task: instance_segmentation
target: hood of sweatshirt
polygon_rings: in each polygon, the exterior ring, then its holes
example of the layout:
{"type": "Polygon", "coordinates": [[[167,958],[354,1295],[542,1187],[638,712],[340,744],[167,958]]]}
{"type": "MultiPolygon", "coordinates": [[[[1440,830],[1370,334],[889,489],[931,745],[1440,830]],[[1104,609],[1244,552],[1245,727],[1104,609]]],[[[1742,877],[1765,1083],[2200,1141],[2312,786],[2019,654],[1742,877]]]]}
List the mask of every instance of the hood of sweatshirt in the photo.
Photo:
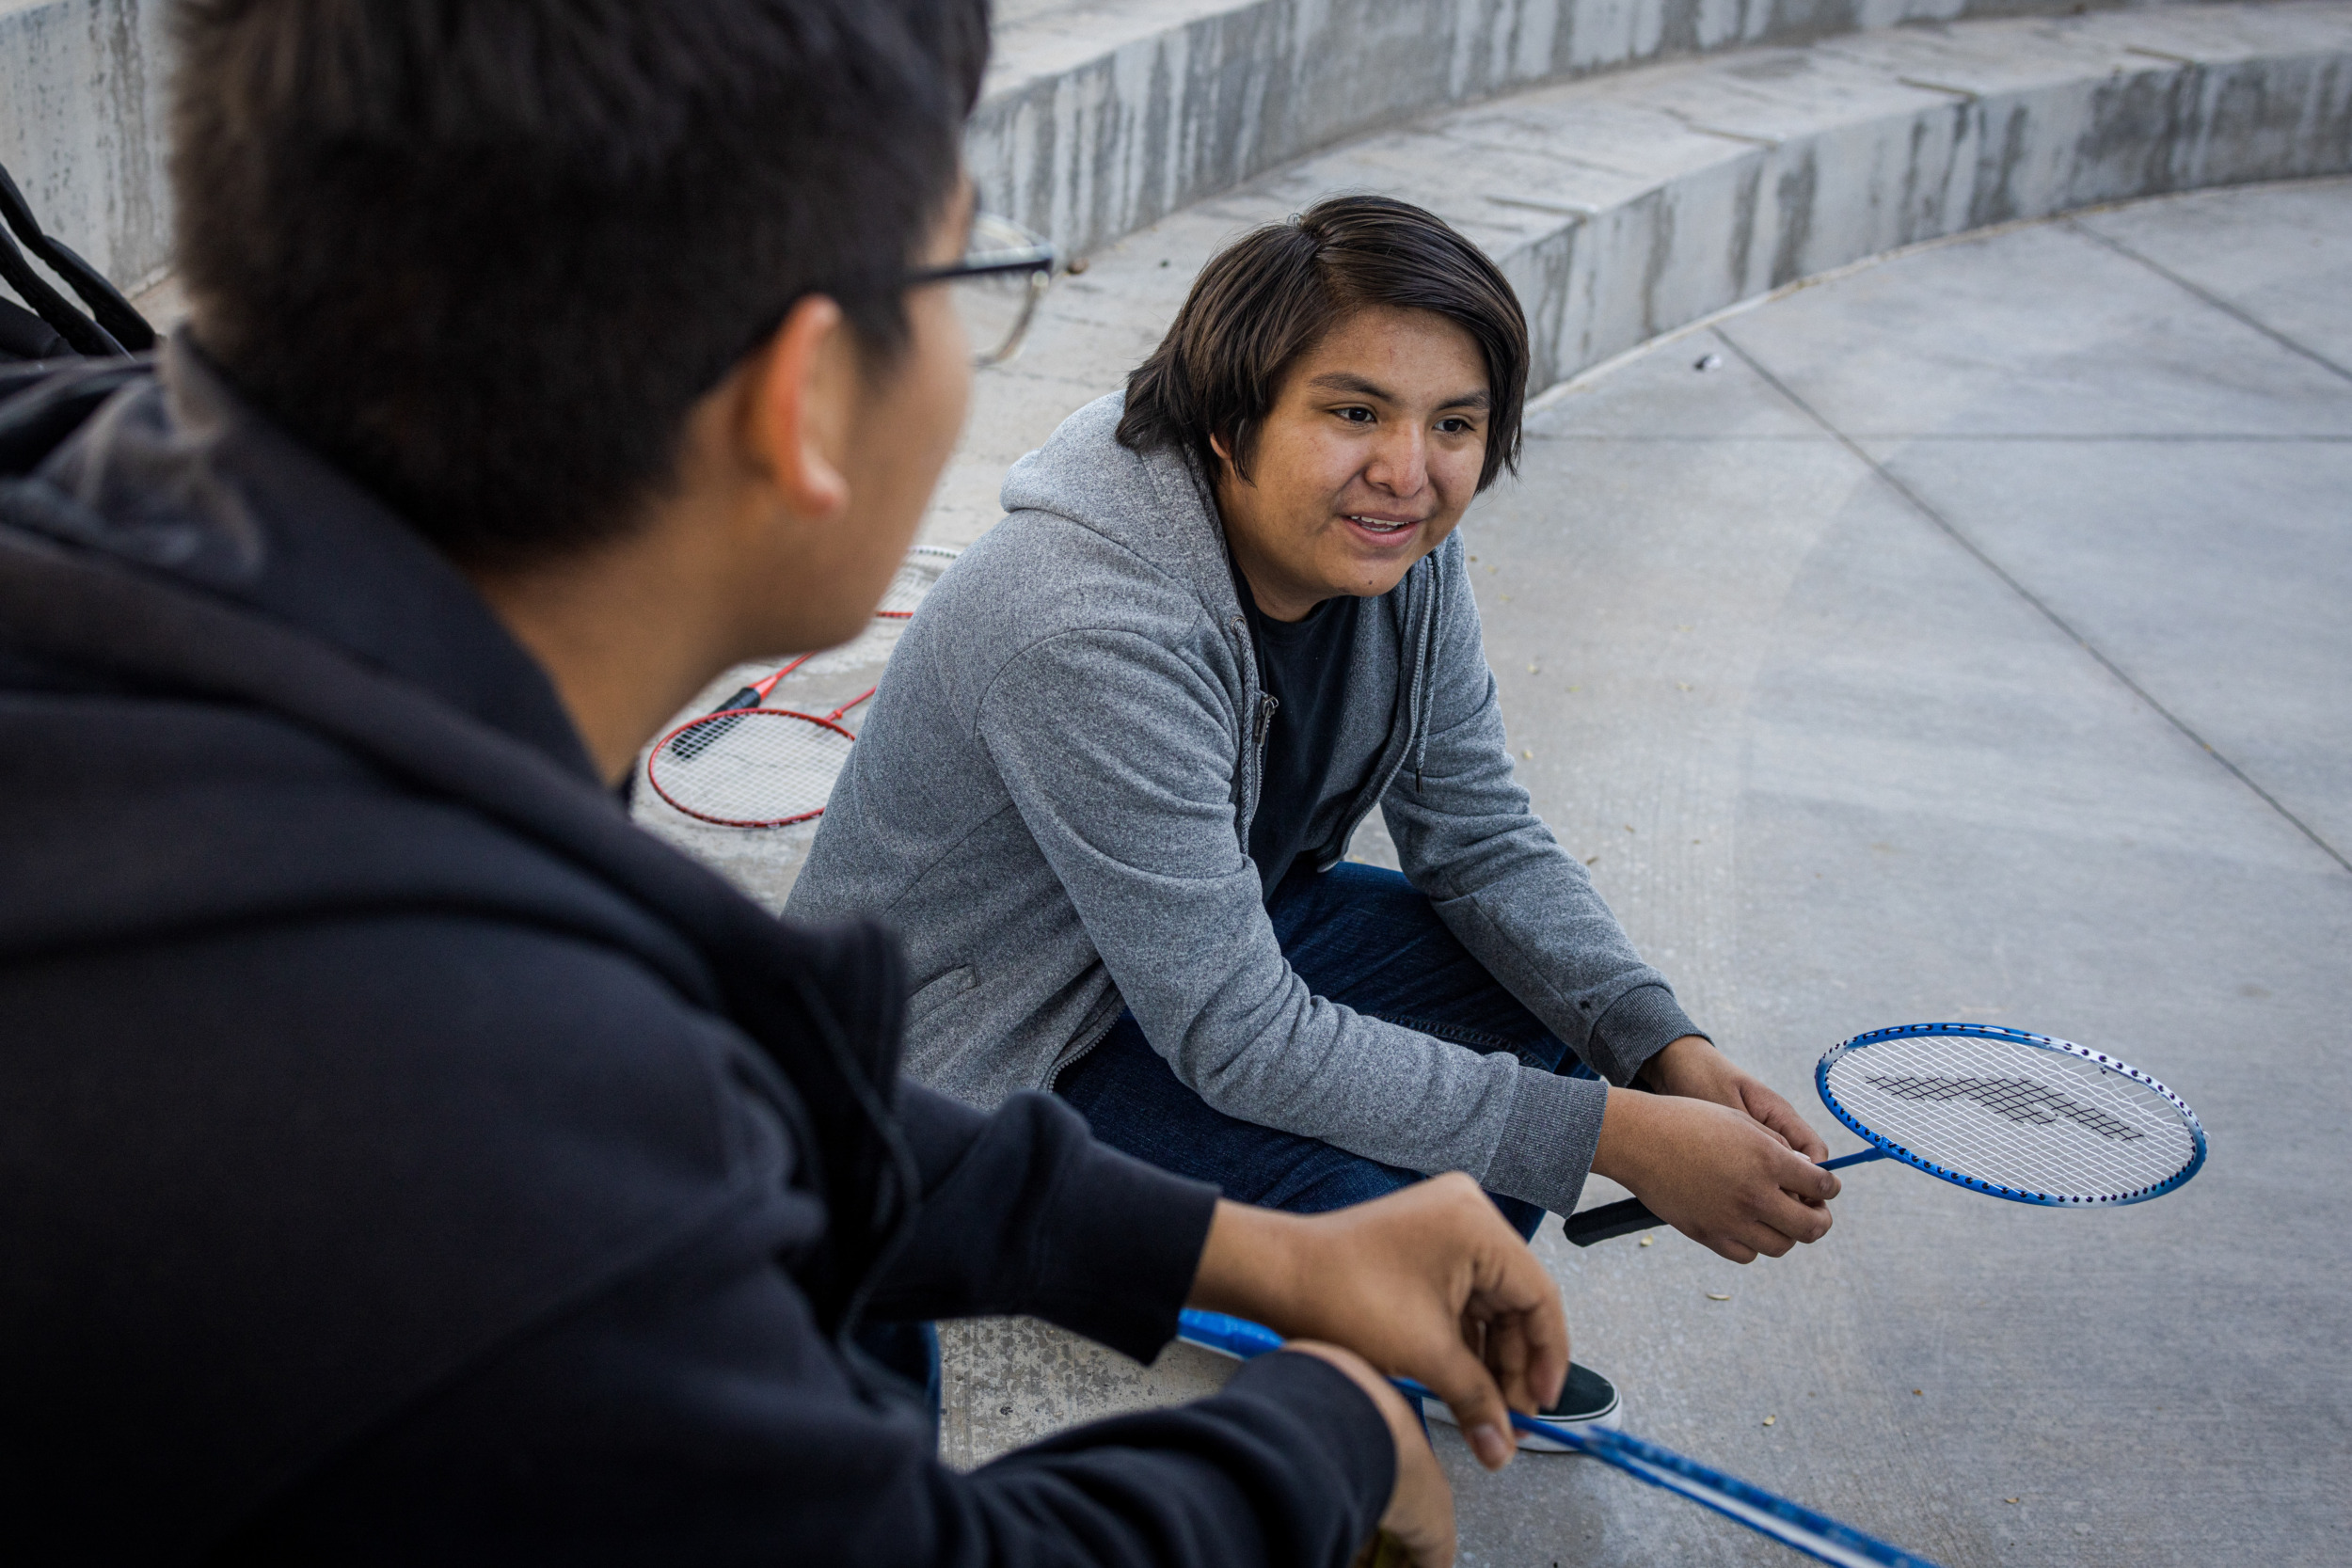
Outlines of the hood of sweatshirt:
{"type": "Polygon", "coordinates": [[[186,342],[172,343],[160,363],[72,369],[0,402],[0,968],[10,1023],[0,1050],[1,1335],[45,1350],[0,1367],[0,1406],[57,1410],[194,1455],[135,1516],[185,1536],[289,1477],[522,1323],[561,1309],[655,1247],[732,1213],[780,1250],[828,1323],[869,1268],[897,1215],[885,1115],[903,1015],[903,960],[877,927],[787,925],[632,826],[597,778],[549,682],[463,577],[377,502],[247,407],[186,342]],[[561,996],[525,1019],[539,1037],[474,1059],[446,1050],[450,996],[500,985],[495,958],[548,937],[651,1010],[652,1034],[627,1039],[566,1016],[561,996]],[[350,1014],[332,973],[290,971],[288,957],[343,932],[398,928],[411,964],[448,990],[417,1013],[350,1014]],[[711,1054],[735,1057],[788,1130],[799,1197],[712,1125],[711,1054]],[[433,1282],[386,1281],[384,1238],[446,1232],[433,1282]],[[353,1033],[320,1038],[301,1022],[305,995],[353,1033]],[[134,1364],[123,1349],[180,1344],[177,1357],[134,1364]],[[620,1162],[576,1158],[572,1144],[637,1151],[620,1162]],[[269,1386],[268,1408],[204,1390],[269,1386]],[[205,1433],[162,1430],[209,1410],[205,1433]]]}

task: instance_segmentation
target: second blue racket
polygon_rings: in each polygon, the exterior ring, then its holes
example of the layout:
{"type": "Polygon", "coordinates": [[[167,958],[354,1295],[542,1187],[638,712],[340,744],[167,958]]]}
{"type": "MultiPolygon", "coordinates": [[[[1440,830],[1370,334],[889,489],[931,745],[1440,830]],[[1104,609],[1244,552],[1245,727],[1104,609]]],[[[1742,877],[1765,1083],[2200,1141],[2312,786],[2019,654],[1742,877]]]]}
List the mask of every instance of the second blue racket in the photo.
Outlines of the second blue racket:
{"type": "MultiPolygon", "coordinates": [[[[1660,1445],[1615,1431],[1587,1427],[1565,1428],[1513,1411],[1513,1425],[1599,1460],[1650,1484],[1692,1499],[1815,1559],[1845,1568],[1936,1568],[1931,1561],[1754,1484],[1708,1467],[1660,1445]]],[[[1189,1309],[1181,1314],[1178,1337],[1213,1351],[1245,1359],[1282,1348],[1281,1338],[1261,1324],[1226,1315],[1189,1309]]],[[[1412,1379],[1391,1380],[1409,1400],[1434,1402],[1438,1396],[1412,1379]]]]}

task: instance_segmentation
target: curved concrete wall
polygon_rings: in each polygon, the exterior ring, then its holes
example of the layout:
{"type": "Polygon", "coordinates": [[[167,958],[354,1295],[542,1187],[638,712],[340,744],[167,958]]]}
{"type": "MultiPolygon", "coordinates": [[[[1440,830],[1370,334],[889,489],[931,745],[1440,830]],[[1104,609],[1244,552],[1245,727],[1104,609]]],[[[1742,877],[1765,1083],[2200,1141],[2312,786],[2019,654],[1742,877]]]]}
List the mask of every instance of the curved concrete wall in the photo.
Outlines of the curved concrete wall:
{"type": "MultiPolygon", "coordinates": [[[[986,199],[1080,254],[1274,171],[1283,190],[1354,182],[1417,195],[1480,237],[1510,268],[1538,314],[1542,379],[1554,379],[1721,305],[1860,256],[1979,224],[2198,184],[2330,171],[2345,166],[2344,33],[2324,8],[2280,8],[2257,25],[2235,7],[2130,8],[2039,24],[1953,19],[2075,8],[2060,0],[1001,0],[998,55],[968,146],[986,199]],[[1409,131],[1294,160],[1414,114],[1469,103],[1409,131]],[[1799,54],[1772,44],[1826,40],[1799,54]],[[1683,55],[1683,65],[1624,70],[1683,55]]],[[[161,122],[167,44],[160,0],[0,0],[0,152],[53,230],[133,290],[166,270],[170,234],[161,122]]]]}
{"type": "Polygon", "coordinates": [[[984,200],[1077,254],[1317,149],[1418,114],[1534,85],[1729,48],[1804,42],[1855,30],[1985,17],[2083,12],[2078,0],[1007,0],[999,6],[998,54],[966,146],[984,200]]]}
{"type": "MultiPolygon", "coordinates": [[[[986,199],[1078,253],[1318,148],[1416,114],[1540,82],[1737,45],[1801,40],[1894,24],[2081,8],[2077,0],[998,0],[997,57],[967,145],[986,199]]],[[[169,201],[165,177],[162,90],[167,68],[167,0],[0,0],[0,154],[55,232],[131,290],[153,281],[169,261],[169,201]]]]}
{"type": "MultiPolygon", "coordinates": [[[[1794,53],[1708,62],[1512,100],[1510,140],[1617,161],[1646,156],[1682,165],[1646,188],[1552,163],[1551,179],[1462,145],[1495,141],[1507,123],[1471,109],[1422,131],[1433,194],[1460,192],[1470,170],[1483,175],[1475,206],[1449,194],[1443,205],[1491,234],[1507,212],[1508,242],[1481,235],[1529,303],[1536,340],[1535,386],[1556,382],[1679,325],[1779,286],[1904,245],[1994,224],[2203,186],[2352,171],[2352,5],[2322,4],[2134,13],[1866,35],[1794,53]]],[[[1320,169],[1332,183],[1353,183],[1352,168],[1320,169]]]]}

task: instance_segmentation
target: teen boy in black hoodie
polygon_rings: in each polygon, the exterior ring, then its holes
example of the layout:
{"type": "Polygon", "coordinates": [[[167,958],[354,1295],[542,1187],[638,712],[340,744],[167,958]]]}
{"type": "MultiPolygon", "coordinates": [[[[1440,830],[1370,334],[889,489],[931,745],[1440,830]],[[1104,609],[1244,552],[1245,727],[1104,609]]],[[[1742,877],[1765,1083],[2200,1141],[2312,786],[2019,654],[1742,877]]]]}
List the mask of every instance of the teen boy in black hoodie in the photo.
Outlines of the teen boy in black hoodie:
{"type": "Polygon", "coordinates": [[[182,6],[174,173],[194,326],[159,361],[56,374],[0,403],[0,1402],[18,1439],[0,1475],[0,1530],[46,1560],[1342,1563],[1382,1521],[1427,1565],[1452,1557],[1451,1499],[1409,1413],[1364,1358],[1446,1392],[1490,1463],[1508,1461],[1502,1405],[1549,1400],[1567,1357],[1556,1291],[1466,1178],[1316,1219],[1245,1210],[1090,1144],[1074,1116],[1034,1095],[985,1117],[898,1081],[902,970],[879,929],[782,925],[627,825],[609,790],[661,720],[728,663],[856,631],[912,533],[963,411],[965,347],[942,285],[970,221],[954,148],[986,50],[979,0],[681,0],[633,8],[547,0],[216,0],[182,6]],[[1187,1297],[1325,1341],[1251,1364],[1218,1399],[1084,1428],[961,1476],[939,1465],[920,1407],[865,1353],[878,1326],[973,1312],[1031,1311],[1141,1356],[1166,1341],[1187,1297]]]}

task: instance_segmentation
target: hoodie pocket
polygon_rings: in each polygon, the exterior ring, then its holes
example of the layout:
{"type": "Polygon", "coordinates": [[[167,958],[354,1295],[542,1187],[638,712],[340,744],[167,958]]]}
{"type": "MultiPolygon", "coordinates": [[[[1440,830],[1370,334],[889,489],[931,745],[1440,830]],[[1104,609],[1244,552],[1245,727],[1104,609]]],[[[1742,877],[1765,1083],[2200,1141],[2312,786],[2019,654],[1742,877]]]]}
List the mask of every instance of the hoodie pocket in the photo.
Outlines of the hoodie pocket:
{"type": "Polygon", "coordinates": [[[975,972],[970,965],[961,965],[937,975],[915,990],[908,1001],[910,1022],[923,1018],[972,990],[977,982],[975,972]]]}

